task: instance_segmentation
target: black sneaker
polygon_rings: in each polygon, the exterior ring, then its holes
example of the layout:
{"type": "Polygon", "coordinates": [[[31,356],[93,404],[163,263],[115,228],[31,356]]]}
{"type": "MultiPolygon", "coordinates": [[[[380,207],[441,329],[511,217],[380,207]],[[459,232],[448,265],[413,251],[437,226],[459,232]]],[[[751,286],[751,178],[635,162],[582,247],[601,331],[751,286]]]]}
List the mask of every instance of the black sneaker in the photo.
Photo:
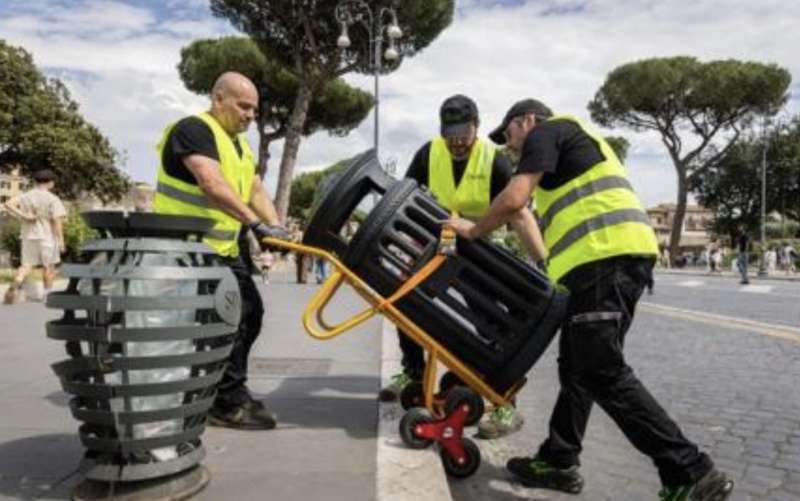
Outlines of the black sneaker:
{"type": "Polygon", "coordinates": [[[733,490],[734,486],[733,480],[723,473],[713,469],[694,484],[665,488],[659,492],[659,501],[724,501],[728,499],[733,490]]]}
{"type": "Polygon", "coordinates": [[[208,420],[208,425],[215,426],[246,430],[267,430],[274,429],[277,424],[276,415],[268,410],[263,403],[254,400],[250,400],[241,405],[229,410],[222,410],[217,408],[213,408],[209,411],[208,420]]]}
{"type": "Polygon", "coordinates": [[[535,456],[533,457],[514,457],[508,461],[506,467],[516,480],[528,487],[535,487],[561,491],[573,494],[580,493],[584,484],[584,480],[578,472],[578,466],[572,466],[568,468],[557,468],[535,456]]]}

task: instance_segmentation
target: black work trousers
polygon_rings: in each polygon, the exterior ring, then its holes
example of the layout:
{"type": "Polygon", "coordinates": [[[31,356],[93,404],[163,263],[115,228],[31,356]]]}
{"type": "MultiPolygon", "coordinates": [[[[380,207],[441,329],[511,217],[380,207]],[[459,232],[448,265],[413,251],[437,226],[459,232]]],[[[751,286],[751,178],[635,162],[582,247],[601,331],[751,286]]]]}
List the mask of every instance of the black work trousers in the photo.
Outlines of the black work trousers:
{"type": "Polygon", "coordinates": [[[684,436],[680,429],[634,374],[623,355],[625,336],[632,322],[636,305],[646,285],[652,279],[653,259],[640,257],[620,256],[586,264],[571,271],[561,281],[570,291],[568,315],[561,329],[558,364],[561,389],[549,423],[549,436],[540,447],[538,455],[558,468],[578,465],[584,435],[593,403],[597,403],[614,421],[634,447],[654,461],[664,486],[677,486],[695,482],[713,467],[710,458],[684,436]]]}
{"type": "Polygon", "coordinates": [[[228,265],[233,272],[237,280],[241,296],[242,309],[240,321],[226,369],[221,380],[218,384],[217,395],[214,406],[221,410],[226,411],[244,404],[250,397],[246,386],[249,354],[252,347],[261,331],[264,306],[259,292],[253,280],[247,265],[240,258],[223,260],[224,264],[228,265]]]}
{"type": "Polygon", "coordinates": [[[415,380],[422,380],[423,378],[426,365],[425,355],[422,347],[416,343],[402,331],[398,329],[399,344],[402,354],[401,364],[404,372],[410,377],[415,380]]]}

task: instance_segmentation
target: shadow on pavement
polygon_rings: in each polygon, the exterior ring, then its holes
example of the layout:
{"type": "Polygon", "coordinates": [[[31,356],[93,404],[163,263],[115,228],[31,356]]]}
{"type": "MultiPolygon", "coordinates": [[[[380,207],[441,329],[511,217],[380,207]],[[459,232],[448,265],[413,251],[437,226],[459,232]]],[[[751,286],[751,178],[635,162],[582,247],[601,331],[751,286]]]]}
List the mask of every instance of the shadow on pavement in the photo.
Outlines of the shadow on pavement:
{"type": "Polygon", "coordinates": [[[379,377],[341,375],[334,377],[291,377],[282,379],[278,387],[267,393],[259,393],[255,383],[253,388],[254,397],[265,402],[270,409],[277,413],[279,428],[343,429],[350,438],[363,439],[374,439],[377,432],[377,395],[380,381],[379,377]]]}
{"type": "Polygon", "coordinates": [[[32,436],[0,443],[0,497],[25,500],[44,499],[69,499],[72,488],[80,481],[80,475],[70,475],[77,472],[79,462],[83,454],[83,448],[76,434],[65,434],[55,433],[32,436]]]}

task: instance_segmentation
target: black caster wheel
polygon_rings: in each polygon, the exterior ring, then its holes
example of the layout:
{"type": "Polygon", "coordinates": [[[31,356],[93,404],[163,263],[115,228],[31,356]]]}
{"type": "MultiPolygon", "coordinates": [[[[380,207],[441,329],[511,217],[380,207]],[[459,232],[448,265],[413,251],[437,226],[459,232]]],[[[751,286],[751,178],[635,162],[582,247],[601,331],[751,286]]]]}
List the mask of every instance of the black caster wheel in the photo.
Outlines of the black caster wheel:
{"type": "Polygon", "coordinates": [[[465,386],[464,382],[454,373],[450,371],[446,371],[442,376],[439,381],[439,392],[441,395],[445,395],[452,389],[457,386],[465,386]]]}
{"type": "Polygon", "coordinates": [[[401,392],[400,397],[400,401],[401,405],[404,410],[409,410],[415,407],[424,407],[424,392],[422,382],[413,382],[406,385],[401,392]]]}
{"type": "Polygon", "coordinates": [[[467,403],[469,410],[465,424],[467,426],[471,426],[478,423],[482,417],[485,409],[482,397],[470,388],[463,386],[458,386],[451,389],[447,396],[445,404],[445,412],[448,416],[460,406],[467,403]]]}
{"type": "Polygon", "coordinates": [[[399,425],[399,430],[403,443],[409,447],[415,449],[424,449],[430,446],[434,442],[430,439],[422,438],[416,435],[415,431],[416,425],[427,423],[433,423],[435,419],[428,410],[422,407],[414,407],[409,410],[402,418],[399,425]]]}
{"type": "Polygon", "coordinates": [[[445,470],[448,475],[455,478],[460,479],[466,478],[472,475],[479,468],[481,461],[481,455],[480,450],[476,444],[471,440],[464,437],[462,442],[466,455],[464,462],[460,464],[453,458],[449,454],[444,448],[440,452],[440,456],[445,470]]]}

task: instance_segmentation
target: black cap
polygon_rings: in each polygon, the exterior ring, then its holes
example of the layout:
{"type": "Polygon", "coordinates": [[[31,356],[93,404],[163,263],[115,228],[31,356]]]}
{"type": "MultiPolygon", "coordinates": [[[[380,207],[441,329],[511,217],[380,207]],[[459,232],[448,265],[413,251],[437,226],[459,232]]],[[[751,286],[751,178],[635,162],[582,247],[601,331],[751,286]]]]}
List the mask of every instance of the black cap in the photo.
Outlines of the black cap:
{"type": "Polygon", "coordinates": [[[511,121],[515,118],[529,114],[534,114],[538,119],[550,118],[553,114],[549,107],[537,100],[533,99],[525,99],[515,103],[506,114],[501,124],[489,134],[490,139],[494,142],[501,145],[506,143],[506,139],[504,133],[511,121]]]}
{"type": "Polygon", "coordinates": [[[478,111],[477,106],[473,100],[466,96],[458,94],[450,97],[445,100],[440,107],[440,131],[443,136],[450,136],[464,134],[471,123],[478,124],[478,111]]]}

